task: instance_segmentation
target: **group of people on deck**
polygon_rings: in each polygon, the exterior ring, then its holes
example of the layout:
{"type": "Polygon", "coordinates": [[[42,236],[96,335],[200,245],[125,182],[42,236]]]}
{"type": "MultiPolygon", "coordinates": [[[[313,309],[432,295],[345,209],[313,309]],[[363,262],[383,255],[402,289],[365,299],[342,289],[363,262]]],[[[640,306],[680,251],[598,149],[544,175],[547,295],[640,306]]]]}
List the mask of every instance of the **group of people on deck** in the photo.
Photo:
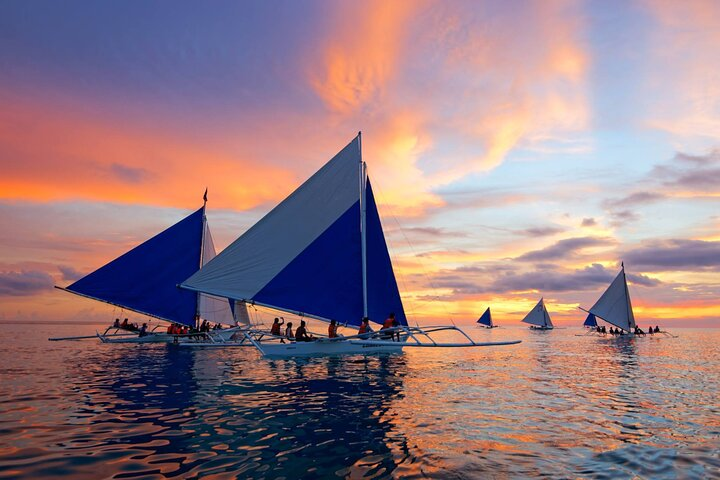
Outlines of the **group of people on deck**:
{"type": "MultiPolygon", "coordinates": [[[[596,332],[599,333],[604,334],[608,333],[612,335],[625,335],[625,331],[619,328],[610,327],[608,331],[604,325],[602,326],[596,326],[596,332]]],[[[659,326],[656,325],[654,328],[652,326],[648,327],[647,332],[643,331],[640,327],[636,326],[633,333],[637,335],[641,335],[659,333],[661,332],[659,326]]]]}
{"type": "MultiPolygon", "coordinates": [[[[293,333],[293,323],[289,322],[285,323],[284,317],[275,317],[270,330],[271,335],[281,338],[281,343],[286,339],[291,341],[302,342],[317,340],[314,336],[308,333],[305,320],[300,320],[300,325],[293,333]],[[284,335],[281,334],[281,325],[286,325],[285,330],[284,335]]],[[[373,333],[373,329],[370,326],[368,317],[363,317],[357,334],[359,336],[373,333]]],[[[328,326],[328,338],[337,338],[341,336],[338,332],[339,325],[336,320],[331,320],[328,326]]],[[[391,329],[399,326],[394,313],[390,313],[388,317],[383,324],[381,330],[391,329]]],[[[387,333],[386,337],[395,340],[400,341],[400,333],[395,331],[387,333]]]]}

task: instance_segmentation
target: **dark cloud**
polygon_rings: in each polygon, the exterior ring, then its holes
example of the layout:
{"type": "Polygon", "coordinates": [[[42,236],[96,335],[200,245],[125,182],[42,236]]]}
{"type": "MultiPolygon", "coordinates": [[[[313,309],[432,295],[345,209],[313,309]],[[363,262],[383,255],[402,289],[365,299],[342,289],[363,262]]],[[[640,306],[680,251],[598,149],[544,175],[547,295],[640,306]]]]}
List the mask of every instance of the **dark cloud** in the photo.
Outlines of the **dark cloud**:
{"type": "Polygon", "coordinates": [[[146,180],[150,177],[150,173],[146,169],[128,166],[116,163],[110,164],[109,170],[112,175],[123,182],[134,184],[140,183],[146,180]]]}
{"type": "Polygon", "coordinates": [[[28,271],[23,270],[18,272],[12,271],[8,271],[0,272],[0,296],[20,296],[31,295],[41,291],[53,288],[53,279],[50,275],[43,271],[32,270],[28,271]]]}
{"type": "Polygon", "coordinates": [[[716,149],[704,155],[693,155],[681,152],[676,153],[672,163],[657,165],[651,172],[651,177],[662,182],[665,187],[699,190],[708,189],[714,191],[720,182],[720,150],[716,149]]]}
{"type": "Polygon", "coordinates": [[[623,257],[628,264],[651,271],[708,269],[713,270],[720,269],[720,241],[710,241],[679,239],[672,239],[649,242],[639,247],[626,252],[623,257]]]}
{"type": "Polygon", "coordinates": [[[74,281],[80,279],[85,275],[70,266],[58,265],[58,269],[62,274],[63,280],[70,281],[74,281]]]}
{"type": "Polygon", "coordinates": [[[549,236],[564,232],[566,230],[560,227],[554,226],[548,226],[544,227],[535,227],[527,228],[522,230],[518,230],[517,233],[524,236],[535,237],[540,237],[549,236]]]}
{"type": "MultiPolygon", "coordinates": [[[[608,285],[617,276],[617,271],[608,269],[599,264],[592,264],[581,269],[569,270],[560,268],[554,265],[536,265],[534,271],[524,272],[513,269],[507,269],[503,272],[485,272],[480,269],[470,271],[466,268],[447,271],[433,278],[433,287],[451,289],[453,296],[462,296],[489,293],[502,294],[534,290],[542,292],[559,292],[596,290],[608,285]]],[[[635,283],[647,286],[655,286],[660,282],[643,275],[637,275],[635,283]]]]}
{"type": "Polygon", "coordinates": [[[587,218],[583,218],[581,225],[582,227],[586,227],[595,226],[597,223],[595,219],[591,217],[587,218]]]}
{"type": "Polygon", "coordinates": [[[610,245],[616,243],[611,238],[605,237],[578,237],[574,238],[564,239],[542,249],[528,252],[518,257],[517,260],[524,261],[543,261],[563,259],[571,256],[581,249],[588,247],[610,245]]]}
{"type": "Polygon", "coordinates": [[[626,273],[626,277],[631,283],[648,287],[652,287],[660,285],[662,282],[658,279],[649,277],[645,275],[641,274],[634,274],[626,273]]]}
{"type": "Polygon", "coordinates": [[[606,208],[611,209],[624,208],[651,203],[664,199],[665,195],[655,192],[639,191],[618,199],[613,199],[607,200],[603,203],[606,208]]]}

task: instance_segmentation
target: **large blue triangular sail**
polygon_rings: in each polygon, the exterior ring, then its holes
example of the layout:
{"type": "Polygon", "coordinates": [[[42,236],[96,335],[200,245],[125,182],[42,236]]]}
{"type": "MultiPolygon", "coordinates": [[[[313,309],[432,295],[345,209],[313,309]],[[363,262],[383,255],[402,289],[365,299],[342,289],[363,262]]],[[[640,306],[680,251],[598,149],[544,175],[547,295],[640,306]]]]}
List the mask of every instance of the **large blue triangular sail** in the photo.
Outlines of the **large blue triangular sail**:
{"type": "Polygon", "coordinates": [[[190,326],[194,325],[197,308],[197,294],[177,288],[179,283],[199,269],[201,258],[201,249],[204,224],[203,219],[204,207],[174,225],[102,267],[65,288],[72,292],[162,319],[190,326]]]}
{"type": "Polygon", "coordinates": [[[477,323],[490,327],[494,326],[493,325],[492,319],[490,311],[490,307],[488,307],[484,313],[482,315],[477,321],[477,323]]]}

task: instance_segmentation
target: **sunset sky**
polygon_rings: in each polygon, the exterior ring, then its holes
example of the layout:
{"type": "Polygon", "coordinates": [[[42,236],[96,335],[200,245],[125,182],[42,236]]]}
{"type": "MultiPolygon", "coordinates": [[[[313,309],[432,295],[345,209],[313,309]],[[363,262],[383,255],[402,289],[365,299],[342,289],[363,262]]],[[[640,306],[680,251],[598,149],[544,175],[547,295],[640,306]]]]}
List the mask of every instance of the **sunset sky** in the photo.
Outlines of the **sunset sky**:
{"type": "Polygon", "coordinates": [[[230,243],[363,130],[363,148],[409,318],[421,321],[471,323],[490,305],[498,324],[516,324],[542,295],[556,324],[577,325],[585,318],[577,306],[590,307],[625,262],[638,325],[720,326],[720,2],[714,1],[351,1],[105,2],[4,0],[0,5],[0,320],[109,320],[113,309],[51,288],[68,284],[200,208],[205,187],[209,189],[208,218],[218,250],[230,243]]]}

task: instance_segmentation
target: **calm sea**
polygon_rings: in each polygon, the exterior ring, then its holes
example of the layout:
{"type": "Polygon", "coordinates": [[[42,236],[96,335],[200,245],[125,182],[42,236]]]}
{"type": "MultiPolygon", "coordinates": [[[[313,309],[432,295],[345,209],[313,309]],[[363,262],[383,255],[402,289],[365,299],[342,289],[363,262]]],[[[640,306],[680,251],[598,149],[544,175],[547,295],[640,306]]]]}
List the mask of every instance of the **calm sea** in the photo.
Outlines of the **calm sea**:
{"type": "Polygon", "coordinates": [[[571,328],[540,333],[518,328],[470,329],[477,339],[522,339],[524,343],[509,347],[461,349],[408,349],[403,355],[275,360],[262,359],[253,349],[198,350],[169,346],[103,345],[94,341],[48,342],[47,337],[91,333],[94,327],[4,325],[0,338],[0,478],[237,478],[526,478],[720,478],[720,330],[677,330],[678,339],[605,339],[575,336],[583,329],[571,328]]]}

